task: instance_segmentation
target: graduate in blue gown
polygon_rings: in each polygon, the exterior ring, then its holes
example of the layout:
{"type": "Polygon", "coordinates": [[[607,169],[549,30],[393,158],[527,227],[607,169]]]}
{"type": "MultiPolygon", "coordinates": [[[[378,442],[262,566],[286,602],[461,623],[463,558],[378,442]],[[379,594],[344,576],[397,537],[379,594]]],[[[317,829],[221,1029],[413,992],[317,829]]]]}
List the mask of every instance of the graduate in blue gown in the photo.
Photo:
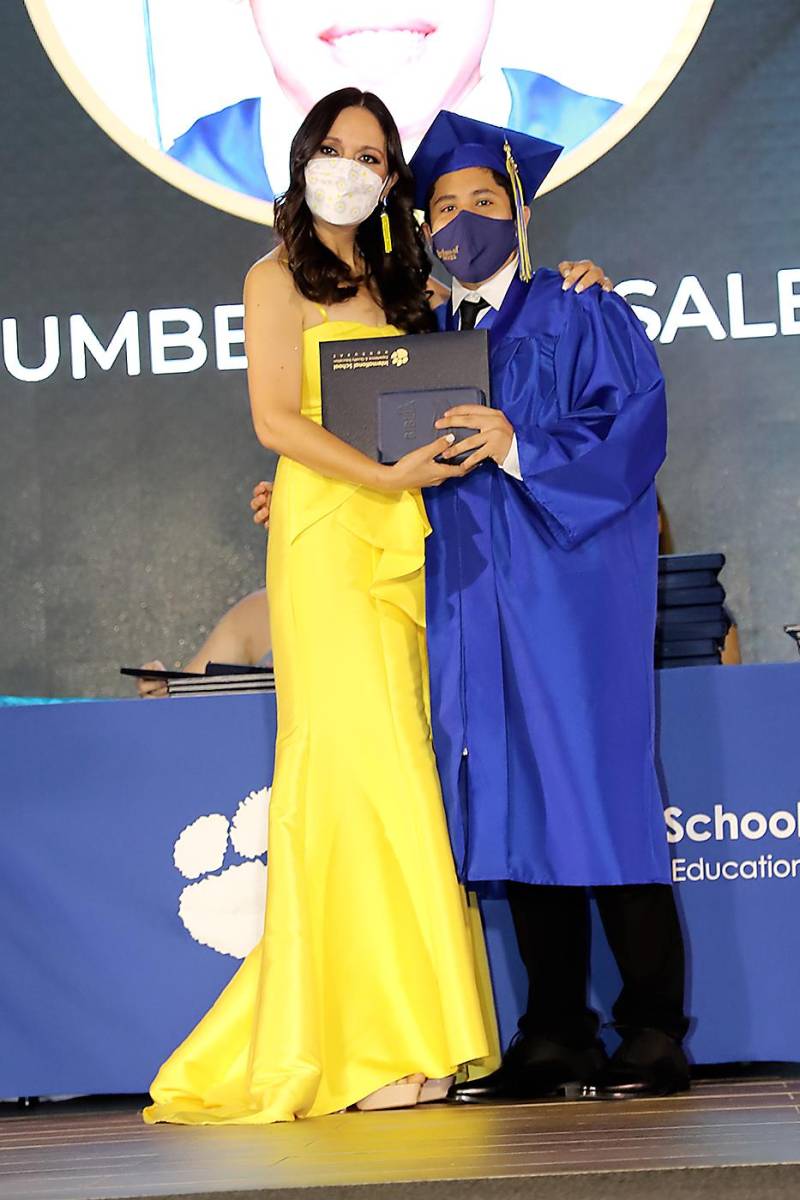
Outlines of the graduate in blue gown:
{"type": "Polygon", "coordinates": [[[492,409],[453,408],[446,421],[479,430],[453,453],[472,450],[472,472],[425,494],[434,533],[427,546],[428,631],[434,740],[456,864],[463,882],[506,880],[531,993],[518,1037],[495,1076],[459,1088],[460,1099],[547,1095],[575,1082],[607,1096],[674,1091],[689,1085],[681,1041],[685,1033],[683,948],[671,887],[663,808],[655,765],[653,656],[657,578],[657,517],[654,479],[666,448],[665,388],[658,361],[640,322],[621,298],[596,288],[565,292],[555,271],[530,271],[525,230],[529,203],[561,150],[558,146],[449,113],[440,113],[411,162],[436,255],[453,277],[453,294],[440,310],[442,327],[454,331],[476,325],[489,331],[492,409]],[[599,1022],[586,1003],[589,939],[588,887],[593,889],[624,984],[613,1014],[624,1041],[609,1064],[597,1034],[599,1022]]]}

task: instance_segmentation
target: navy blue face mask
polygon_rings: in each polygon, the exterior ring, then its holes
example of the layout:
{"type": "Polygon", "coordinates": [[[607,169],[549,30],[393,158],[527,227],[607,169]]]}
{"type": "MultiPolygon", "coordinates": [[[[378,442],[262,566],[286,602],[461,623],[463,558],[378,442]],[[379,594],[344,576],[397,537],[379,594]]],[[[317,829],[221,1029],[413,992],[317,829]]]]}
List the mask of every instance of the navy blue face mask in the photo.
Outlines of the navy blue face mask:
{"type": "Polygon", "coordinates": [[[512,219],[494,219],[472,211],[463,210],[443,228],[433,234],[432,242],[435,255],[449,273],[461,282],[481,283],[494,275],[503,265],[517,247],[516,222],[512,219]]]}

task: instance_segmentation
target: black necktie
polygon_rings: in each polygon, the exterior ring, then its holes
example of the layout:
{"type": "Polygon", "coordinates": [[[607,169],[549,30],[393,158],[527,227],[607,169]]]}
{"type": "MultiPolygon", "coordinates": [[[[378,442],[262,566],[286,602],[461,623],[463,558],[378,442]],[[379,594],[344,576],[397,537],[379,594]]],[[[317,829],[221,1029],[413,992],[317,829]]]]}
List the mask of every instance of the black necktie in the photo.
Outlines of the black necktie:
{"type": "Polygon", "coordinates": [[[471,330],[475,328],[476,322],[479,314],[491,305],[482,296],[476,301],[463,299],[459,305],[459,309],[461,320],[460,330],[471,330]]]}

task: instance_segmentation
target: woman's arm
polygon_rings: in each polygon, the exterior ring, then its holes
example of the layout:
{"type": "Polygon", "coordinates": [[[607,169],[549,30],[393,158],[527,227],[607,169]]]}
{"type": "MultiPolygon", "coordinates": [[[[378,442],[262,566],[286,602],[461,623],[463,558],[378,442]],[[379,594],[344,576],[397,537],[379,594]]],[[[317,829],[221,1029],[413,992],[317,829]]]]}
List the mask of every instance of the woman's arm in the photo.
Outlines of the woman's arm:
{"type": "Polygon", "coordinates": [[[255,432],[261,444],[326,476],[385,491],[394,491],[436,484],[461,471],[432,461],[451,443],[442,438],[391,467],[376,463],[300,412],[303,362],[303,324],[301,302],[285,266],[277,259],[263,259],[250,269],[245,282],[245,341],[251,409],[255,432]]]}

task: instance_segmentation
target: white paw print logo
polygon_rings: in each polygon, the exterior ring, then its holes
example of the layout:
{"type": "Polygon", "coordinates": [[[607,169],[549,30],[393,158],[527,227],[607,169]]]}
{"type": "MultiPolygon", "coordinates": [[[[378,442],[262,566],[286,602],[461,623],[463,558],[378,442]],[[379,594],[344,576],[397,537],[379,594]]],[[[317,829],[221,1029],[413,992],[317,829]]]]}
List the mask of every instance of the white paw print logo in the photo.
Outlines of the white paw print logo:
{"type": "Polygon", "coordinates": [[[218,813],[201,816],[184,828],[174,844],[174,864],[185,878],[196,881],[185,886],[180,895],[178,912],[183,925],[194,940],[220,953],[243,959],[258,942],[263,932],[267,879],[266,864],[270,789],[265,787],[257,791],[252,791],[240,802],[232,819],[218,813]],[[229,842],[238,860],[224,867],[229,842]]]}

